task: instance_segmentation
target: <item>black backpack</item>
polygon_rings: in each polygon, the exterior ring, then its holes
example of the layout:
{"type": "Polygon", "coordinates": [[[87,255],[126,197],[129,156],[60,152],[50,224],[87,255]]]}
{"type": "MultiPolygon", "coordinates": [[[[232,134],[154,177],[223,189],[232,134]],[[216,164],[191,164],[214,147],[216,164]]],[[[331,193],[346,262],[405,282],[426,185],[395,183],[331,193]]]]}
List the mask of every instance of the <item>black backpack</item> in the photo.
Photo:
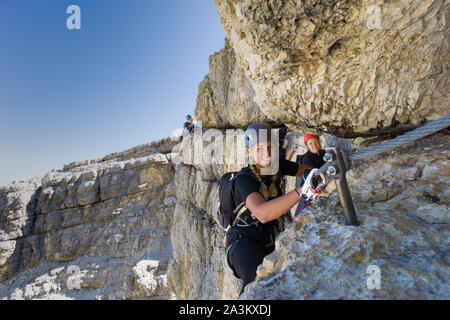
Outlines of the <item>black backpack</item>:
{"type": "MultiPolygon", "coordinates": [[[[234,188],[235,180],[240,171],[236,172],[229,172],[224,174],[218,181],[218,189],[219,203],[218,218],[221,225],[225,230],[232,225],[237,215],[236,208],[234,188]]],[[[244,202],[239,205],[239,209],[243,206],[244,202]]]]}

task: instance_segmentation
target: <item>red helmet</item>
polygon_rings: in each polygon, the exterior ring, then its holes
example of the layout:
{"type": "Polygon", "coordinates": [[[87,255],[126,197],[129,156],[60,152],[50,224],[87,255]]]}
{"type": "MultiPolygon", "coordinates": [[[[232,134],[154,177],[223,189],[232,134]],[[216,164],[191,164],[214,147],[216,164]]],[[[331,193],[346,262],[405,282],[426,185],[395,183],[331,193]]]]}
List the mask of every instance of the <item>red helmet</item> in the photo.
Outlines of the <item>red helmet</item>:
{"type": "Polygon", "coordinates": [[[312,138],[316,138],[320,139],[319,138],[317,135],[313,134],[305,134],[303,138],[304,140],[305,145],[307,141],[312,138]]]}

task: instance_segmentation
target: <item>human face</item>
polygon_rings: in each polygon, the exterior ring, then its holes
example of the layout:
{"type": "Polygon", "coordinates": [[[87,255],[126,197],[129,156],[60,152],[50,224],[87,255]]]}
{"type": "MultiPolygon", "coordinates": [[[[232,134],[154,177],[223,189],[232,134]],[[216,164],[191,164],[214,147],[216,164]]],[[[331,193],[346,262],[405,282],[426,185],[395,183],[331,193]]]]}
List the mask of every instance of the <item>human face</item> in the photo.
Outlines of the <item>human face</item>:
{"type": "Polygon", "coordinates": [[[265,168],[269,168],[270,167],[272,162],[271,155],[271,142],[260,142],[247,149],[249,153],[253,158],[258,165],[265,168]]]}
{"type": "Polygon", "coordinates": [[[310,151],[311,152],[315,154],[319,153],[320,147],[320,142],[318,138],[310,138],[306,143],[308,148],[310,151]]]}
{"type": "Polygon", "coordinates": [[[193,117],[190,117],[188,120],[189,123],[192,123],[193,121],[193,117]]]}

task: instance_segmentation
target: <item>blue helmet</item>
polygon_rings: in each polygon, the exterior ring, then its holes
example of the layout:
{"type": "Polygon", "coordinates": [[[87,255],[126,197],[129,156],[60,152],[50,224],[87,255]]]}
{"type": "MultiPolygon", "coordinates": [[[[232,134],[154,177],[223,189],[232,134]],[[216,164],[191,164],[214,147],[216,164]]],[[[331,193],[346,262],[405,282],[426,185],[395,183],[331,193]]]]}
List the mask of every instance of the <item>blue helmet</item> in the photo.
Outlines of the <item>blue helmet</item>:
{"type": "Polygon", "coordinates": [[[192,116],[189,114],[186,116],[186,120],[189,120],[192,116]]]}
{"type": "Polygon", "coordinates": [[[269,124],[265,123],[254,123],[247,128],[244,135],[246,147],[250,147],[257,143],[269,141],[271,141],[271,131],[272,127],[269,124]]]}

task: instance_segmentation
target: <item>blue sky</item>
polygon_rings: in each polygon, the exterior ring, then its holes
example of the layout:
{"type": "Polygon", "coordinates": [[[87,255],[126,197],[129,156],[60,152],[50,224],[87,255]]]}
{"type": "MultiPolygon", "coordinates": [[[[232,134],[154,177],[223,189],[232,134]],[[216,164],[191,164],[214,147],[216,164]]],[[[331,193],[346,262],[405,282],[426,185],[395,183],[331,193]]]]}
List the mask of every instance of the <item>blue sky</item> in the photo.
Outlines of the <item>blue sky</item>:
{"type": "Polygon", "coordinates": [[[53,169],[62,169],[63,164],[99,157],[168,136],[183,124],[185,115],[194,113],[198,85],[208,72],[208,56],[224,47],[225,33],[212,0],[0,0],[0,185],[43,174],[53,169]],[[73,3],[81,8],[81,30],[70,30],[66,27],[67,7],[73,3]]]}

